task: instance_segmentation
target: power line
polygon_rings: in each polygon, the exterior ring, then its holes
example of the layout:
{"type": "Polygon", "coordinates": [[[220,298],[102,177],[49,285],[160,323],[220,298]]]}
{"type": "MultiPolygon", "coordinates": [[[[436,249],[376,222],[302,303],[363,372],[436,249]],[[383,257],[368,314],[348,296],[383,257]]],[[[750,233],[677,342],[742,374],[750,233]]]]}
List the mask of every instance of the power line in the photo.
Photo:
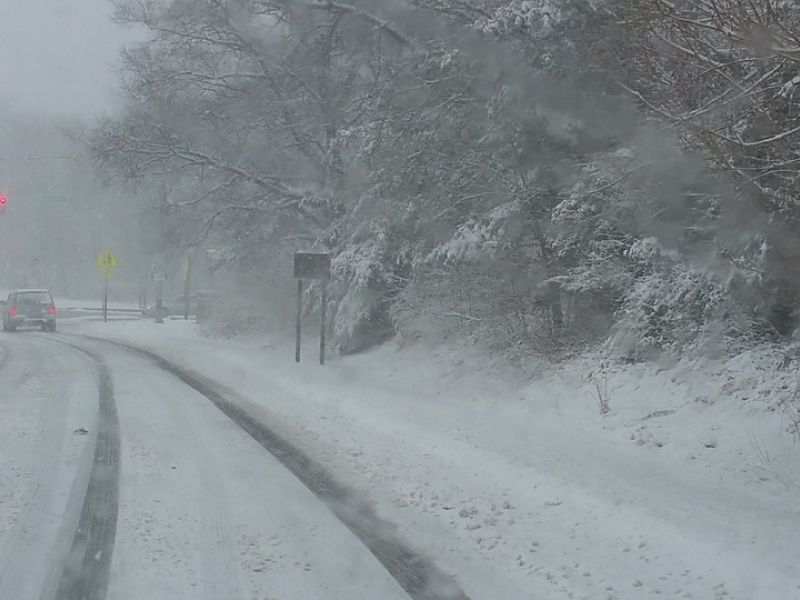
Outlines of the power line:
{"type": "Polygon", "coordinates": [[[17,157],[4,157],[0,156],[0,162],[11,162],[34,161],[63,160],[78,160],[85,157],[77,155],[54,155],[50,156],[39,156],[17,157]]]}

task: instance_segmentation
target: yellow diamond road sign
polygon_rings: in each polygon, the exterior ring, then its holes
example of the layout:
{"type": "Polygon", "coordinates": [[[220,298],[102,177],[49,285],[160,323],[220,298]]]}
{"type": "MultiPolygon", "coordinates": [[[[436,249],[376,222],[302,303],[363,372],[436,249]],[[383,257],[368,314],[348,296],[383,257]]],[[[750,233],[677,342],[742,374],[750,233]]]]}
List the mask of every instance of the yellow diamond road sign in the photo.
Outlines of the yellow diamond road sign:
{"type": "Polygon", "coordinates": [[[98,270],[105,278],[110,279],[112,276],[118,264],[117,257],[109,251],[102,251],[97,258],[97,266],[98,270]]]}

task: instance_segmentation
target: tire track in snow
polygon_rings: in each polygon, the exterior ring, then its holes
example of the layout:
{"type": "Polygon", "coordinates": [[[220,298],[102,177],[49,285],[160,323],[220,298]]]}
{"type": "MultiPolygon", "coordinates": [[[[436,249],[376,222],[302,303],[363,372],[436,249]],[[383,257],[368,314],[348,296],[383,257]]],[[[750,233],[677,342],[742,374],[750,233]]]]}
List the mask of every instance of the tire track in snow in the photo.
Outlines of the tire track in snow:
{"type": "Polygon", "coordinates": [[[82,347],[59,340],[51,340],[72,348],[89,357],[93,362],[98,375],[99,409],[93,461],[78,523],[69,552],[62,566],[54,598],[58,600],[102,600],[106,598],[115,539],[118,513],[120,448],[119,443],[119,424],[111,372],[100,357],[82,347]]]}
{"type": "Polygon", "coordinates": [[[228,399],[239,397],[236,393],[198,374],[179,367],[154,352],[126,344],[92,336],[81,336],[91,340],[112,345],[144,357],[159,368],[170,373],[205,397],[271,454],[317,497],[327,505],[332,512],[368,549],[413,600],[470,600],[453,578],[440,571],[431,560],[417,552],[396,536],[394,525],[380,518],[369,505],[336,479],[321,466],[263,423],[254,418],[241,406],[243,402],[234,402],[228,399]]]}

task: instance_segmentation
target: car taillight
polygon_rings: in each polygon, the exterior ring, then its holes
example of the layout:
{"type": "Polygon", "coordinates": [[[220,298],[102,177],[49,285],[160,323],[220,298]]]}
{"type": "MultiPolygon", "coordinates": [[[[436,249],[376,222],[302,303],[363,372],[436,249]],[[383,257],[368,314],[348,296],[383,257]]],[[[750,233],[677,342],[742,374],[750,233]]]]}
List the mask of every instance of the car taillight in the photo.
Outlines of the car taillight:
{"type": "Polygon", "coordinates": [[[14,307],[10,307],[8,312],[9,314],[9,316],[13,317],[17,315],[17,309],[14,307]]]}
{"type": "Polygon", "coordinates": [[[57,311],[57,309],[55,305],[53,304],[48,307],[48,314],[53,315],[55,315],[57,311]]]}

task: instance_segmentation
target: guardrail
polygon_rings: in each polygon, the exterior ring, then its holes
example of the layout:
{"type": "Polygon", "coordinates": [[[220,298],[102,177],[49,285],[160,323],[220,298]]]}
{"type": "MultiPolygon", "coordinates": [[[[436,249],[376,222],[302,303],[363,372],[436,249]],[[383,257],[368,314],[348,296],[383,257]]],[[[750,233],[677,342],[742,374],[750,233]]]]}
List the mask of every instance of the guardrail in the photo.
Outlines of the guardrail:
{"type": "MultiPolygon", "coordinates": [[[[113,308],[109,307],[107,310],[108,313],[115,313],[138,314],[144,314],[144,310],[140,308],[113,308]]],[[[102,308],[92,307],[64,307],[63,310],[81,311],[98,312],[102,312],[102,308]]]]}

